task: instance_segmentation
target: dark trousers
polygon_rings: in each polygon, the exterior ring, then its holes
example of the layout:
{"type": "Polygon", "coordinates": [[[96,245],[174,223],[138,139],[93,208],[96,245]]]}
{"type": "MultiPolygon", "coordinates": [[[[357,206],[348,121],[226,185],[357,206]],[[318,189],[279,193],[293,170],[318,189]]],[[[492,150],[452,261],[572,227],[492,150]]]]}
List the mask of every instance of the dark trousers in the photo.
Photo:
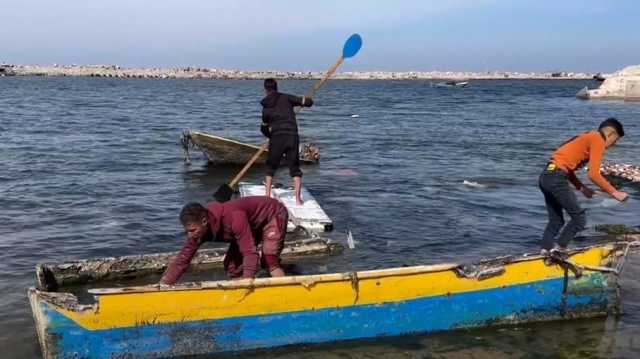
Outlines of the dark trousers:
{"type": "Polygon", "coordinates": [[[276,134],[271,137],[269,143],[269,150],[266,163],[267,171],[267,175],[273,177],[275,174],[283,158],[283,156],[289,169],[290,175],[292,177],[301,177],[302,173],[299,162],[299,139],[297,134],[293,133],[294,134],[276,134]]]}
{"type": "Polygon", "coordinates": [[[552,248],[557,236],[557,244],[565,248],[579,231],[583,230],[586,225],[586,220],[585,211],[581,208],[571,187],[566,174],[560,170],[549,171],[545,170],[539,177],[539,187],[544,195],[546,207],[548,213],[549,221],[544,232],[541,247],[548,250],[552,248]],[[570,218],[569,222],[565,224],[562,210],[566,211],[570,218]]]}

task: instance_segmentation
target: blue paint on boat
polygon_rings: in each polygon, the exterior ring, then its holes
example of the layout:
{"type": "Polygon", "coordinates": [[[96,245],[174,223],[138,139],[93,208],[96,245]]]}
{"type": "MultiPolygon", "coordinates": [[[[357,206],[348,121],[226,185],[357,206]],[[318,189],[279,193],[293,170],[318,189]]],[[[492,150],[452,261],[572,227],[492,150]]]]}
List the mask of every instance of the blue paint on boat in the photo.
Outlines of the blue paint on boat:
{"type": "MultiPolygon", "coordinates": [[[[417,333],[425,333],[483,326],[494,324],[559,319],[566,316],[604,314],[607,310],[609,294],[603,286],[594,285],[591,290],[582,290],[572,294],[569,285],[569,294],[563,295],[564,282],[562,278],[515,286],[389,303],[268,315],[252,316],[206,321],[172,323],[93,331],[85,330],[44,303],[41,309],[49,321],[48,339],[56,342],[51,346],[52,354],[62,357],[78,357],[107,358],[120,355],[137,356],[162,356],[217,353],[307,343],[316,343],[417,333]]],[[[582,278],[602,284],[601,274],[594,273],[582,278]]]]}

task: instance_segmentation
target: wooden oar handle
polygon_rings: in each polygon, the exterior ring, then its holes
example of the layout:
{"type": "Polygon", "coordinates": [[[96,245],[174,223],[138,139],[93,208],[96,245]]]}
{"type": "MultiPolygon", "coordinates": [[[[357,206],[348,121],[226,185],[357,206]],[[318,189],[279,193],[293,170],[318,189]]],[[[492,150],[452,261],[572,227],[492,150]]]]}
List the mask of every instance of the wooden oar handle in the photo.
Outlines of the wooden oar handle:
{"type": "MultiPolygon", "coordinates": [[[[305,95],[305,98],[309,98],[312,99],[316,93],[321,87],[336,71],[339,66],[344,62],[344,58],[340,57],[334,64],[327,72],[323,78],[316,83],[310,92],[305,95]]],[[[295,109],[295,114],[299,113],[305,106],[300,106],[295,109]]]]}
{"type": "Polygon", "coordinates": [[[330,68],[322,79],[316,83],[310,93],[307,94],[306,97],[313,98],[322,85],[336,72],[338,67],[344,62],[344,58],[340,57],[332,67],[330,68]]]}
{"type": "Polygon", "coordinates": [[[252,157],[238,174],[234,177],[229,185],[232,188],[234,188],[248,170],[255,162],[261,154],[265,152],[268,146],[268,141],[263,144],[262,144],[260,148],[252,157]]]}

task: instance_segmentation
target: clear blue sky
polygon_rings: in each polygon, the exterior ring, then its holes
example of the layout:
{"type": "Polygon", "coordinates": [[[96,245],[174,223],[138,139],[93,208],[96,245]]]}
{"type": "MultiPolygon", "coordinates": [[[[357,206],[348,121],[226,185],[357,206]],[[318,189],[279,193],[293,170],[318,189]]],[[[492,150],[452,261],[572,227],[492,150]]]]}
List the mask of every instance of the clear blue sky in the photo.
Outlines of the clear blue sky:
{"type": "Polygon", "coordinates": [[[346,64],[341,70],[491,70],[536,71],[559,70],[600,72],[611,72],[627,65],[640,63],[640,2],[629,0],[602,1],[590,0],[501,0],[380,1],[348,0],[289,1],[263,0],[0,0],[0,62],[23,64],[118,64],[124,66],[197,66],[240,69],[325,70],[337,57],[343,42],[352,32],[363,35],[364,45],[357,59],[346,64]]]}

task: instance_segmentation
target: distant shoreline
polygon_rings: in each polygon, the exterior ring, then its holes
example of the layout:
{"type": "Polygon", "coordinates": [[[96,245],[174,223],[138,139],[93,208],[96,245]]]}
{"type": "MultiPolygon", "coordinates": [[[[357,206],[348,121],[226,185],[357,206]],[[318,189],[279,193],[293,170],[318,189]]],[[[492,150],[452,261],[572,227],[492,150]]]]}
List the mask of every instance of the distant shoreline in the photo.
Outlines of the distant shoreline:
{"type": "MultiPolygon", "coordinates": [[[[299,71],[295,72],[281,71],[249,71],[218,69],[195,67],[169,68],[126,68],[114,65],[18,65],[0,64],[0,76],[45,76],[60,77],[67,76],[90,77],[125,78],[196,79],[221,79],[258,80],[268,78],[299,80],[318,79],[323,76],[325,72],[313,71],[299,71]]],[[[405,71],[401,72],[383,71],[359,71],[355,72],[339,72],[334,75],[334,79],[357,80],[502,80],[587,80],[592,79],[595,74],[587,73],[561,72],[518,72],[498,71],[476,72],[440,71],[405,71]]]]}

